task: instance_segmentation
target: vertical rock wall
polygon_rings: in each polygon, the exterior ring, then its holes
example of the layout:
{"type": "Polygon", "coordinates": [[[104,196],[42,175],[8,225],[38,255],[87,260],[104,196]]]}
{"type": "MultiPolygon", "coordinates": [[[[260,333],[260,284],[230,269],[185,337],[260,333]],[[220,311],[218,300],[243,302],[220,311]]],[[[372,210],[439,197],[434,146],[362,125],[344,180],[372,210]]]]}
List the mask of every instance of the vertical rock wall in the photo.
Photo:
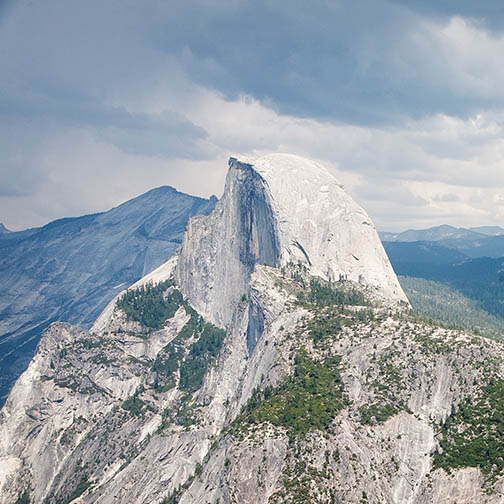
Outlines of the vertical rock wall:
{"type": "Polygon", "coordinates": [[[231,157],[224,194],[213,213],[207,217],[197,217],[190,220],[183,242],[179,261],[175,273],[177,281],[183,292],[197,310],[218,325],[225,326],[229,325],[232,315],[243,296],[247,297],[249,279],[256,263],[276,266],[279,254],[276,223],[262,177],[249,164],[239,163],[231,157]]]}

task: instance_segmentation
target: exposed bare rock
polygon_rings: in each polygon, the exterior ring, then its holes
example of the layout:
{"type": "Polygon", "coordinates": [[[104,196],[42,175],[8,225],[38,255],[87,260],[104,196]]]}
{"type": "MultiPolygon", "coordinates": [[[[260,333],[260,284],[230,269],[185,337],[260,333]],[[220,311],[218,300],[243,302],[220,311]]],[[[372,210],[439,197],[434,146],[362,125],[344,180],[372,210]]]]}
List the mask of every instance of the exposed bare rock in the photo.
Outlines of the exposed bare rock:
{"type": "Polygon", "coordinates": [[[225,191],[211,215],[191,218],[183,241],[182,250],[176,271],[176,278],[183,291],[197,310],[219,325],[229,324],[240,298],[247,294],[249,278],[256,264],[280,267],[294,262],[304,264],[311,274],[333,281],[346,279],[371,287],[382,297],[390,301],[407,301],[394,273],[369,216],[344,190],[334,177],[324,167],[310,160],[287,154],[274,154],[254,160],[230,159],[225,191]]]}
{"type": "Polygon", "coordinates": [[[53,324],[44,334],[32,363],[16,384],[0,416],[0,503],[11,503],[21,498],[37,504],[86,503],[208,503],[215,504],[352,503],[423,504],[444,502],[462,504],[503,502],[504,441],[500,435],[504,403],[504,349],[502,343],[419,322],[409,308],[380,248],[373,249],[375,232],[372,226],[356,224],[363,215],[333,179],[317,165],[288,156],[271,156],[250,164],[232,160],[224,197],[210,217],[191,220],[181,254],[123,293],[108,306],[89,333],[66,324],[53,324]],[[328,228],[337,238],[340,227],[342,235],[337,248],[328,238],[328,228]],[[303,219],[303,215],[318,219],[315,233],[303,219]],[[293,192],[290,197],[280,195],[281,182],[293,192]],[[297,171],[306,166],[307,182],[297,171]],[[359,266],[349,256],[358,252],[359,266]],[[334,215],[326,210],[329,203],[334,204],[334,215]],[[305,189],[294,188],[294,179],[305,189]]]}

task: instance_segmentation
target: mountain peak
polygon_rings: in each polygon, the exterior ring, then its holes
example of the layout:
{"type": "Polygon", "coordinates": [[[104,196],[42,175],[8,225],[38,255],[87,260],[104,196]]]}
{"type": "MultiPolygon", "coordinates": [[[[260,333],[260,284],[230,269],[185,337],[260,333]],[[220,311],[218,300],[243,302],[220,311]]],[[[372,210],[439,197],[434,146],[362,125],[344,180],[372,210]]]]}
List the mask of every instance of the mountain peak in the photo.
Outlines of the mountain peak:
{"type": "Polygon", "coordinates": [[[11,231],[7,228],[6,227],[3,223],[0,223],[0,234],[5,234],[12,233],[12,231],[11,231]]]}
{"type": "MultiPolygon", "coordinates": [[[[301,262],[310,270],[311,274],[333,281],[343,278],[378,288],[382,296],[391,299],[405,299],[379,242],[374,226],[366,212],[345,192],[343,186],[329,170],[315,161],[291,154],[272,154],[258,158],[250,165],[264,179],[275,218],[280,251],[279,266],[292,262],[301,262]]],[[[241,162],[233,157],[229,166],[238,166],[241,162]]]]}
{"type": "Polygon", "coordinates": [[[343,188],[343,185],[330,173],[326,167],[315,161],[296,155],[284,153],[274,153],[255,158],[241,156],[236,158],[232,156],[229,161],[230,166],[236,163],[251,165],[271,185],[281,185],[284,189],[288,185],[297,188],[301,188],[306,184],[313,186],[327,183],[329,181],[343,188]]]}
{"type": "Polygon", "coordinates": [[[177,271],[178,282],[195,307],[217,324],[226,325],[231,319],[235,303],[247,292],[250,277],[256,263],[280,268],[291,263],[302,263],[311,274],[330,281],[350,280],[372,289],[382,298],[394,301],[407,301],[393,271],[369,216],[344,190],[342,186],[330,172],[317,162],[288,154],[271,154],[257,159],[231,157],[229,161],[229,169],[223,196],[210,216],[191,219],[184,239],[177,271]],[[215,291],[221,292],[221,296],[215,296],[215,291]]]}

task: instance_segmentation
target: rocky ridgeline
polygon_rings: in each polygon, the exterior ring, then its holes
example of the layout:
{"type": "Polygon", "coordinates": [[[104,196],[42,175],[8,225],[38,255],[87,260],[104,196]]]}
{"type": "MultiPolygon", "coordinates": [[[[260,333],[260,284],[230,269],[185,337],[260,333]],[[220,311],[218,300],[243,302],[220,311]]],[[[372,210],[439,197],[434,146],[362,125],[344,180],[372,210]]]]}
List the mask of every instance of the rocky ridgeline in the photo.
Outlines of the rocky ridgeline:
{"type": "Polygon", "coordinates": [[[11,503],[281,503],[446,503],[503,502],[504,394],[503,344],[468,334],[423,324],[412,314],[367,216],[318,165],[289,156],[270,156],[251,165],[232,159],[225,194],[210,217],[193,219],[185,236],[181,255],[146,277],[112,302],[89,332],[61,323],[49,326],[28,369],[17,381],[0,415],[0,502],[11,503]],[[288,212],[271,173],[277,165],[279,172],[298,169],[295,183],[306,189],[293,197],[302,209],[288,212]],[[322,214],[340,220],[329,241],[322,214]],[[319,194],[302,175],[332,189],[319,194]],[[365,267],[368,245],[379,255],[365,267]],[[316,233],[301,217],[311,220],[319,211],[316,233]],[[328,195],[338,186],[337,199],[328,195]],[[323,200],[334,205],[329,213],[323,200]]]}
{"type": "Polygon", "coordinates": [[[103,213],[56,220],[42,227],[13,233],[0,228],[0,336],[0,406],[3,404],[14,382],[27,367],[36,350],[36,346],[45,328],[53,321],[65,321],[86,329],[91,326],[107,304],[117,293],[164,263],[179,247],[189,216],[211,213],[216,203],[215,196],[207,200],[180,193],[171,187],[159,187],[103,213]]]}

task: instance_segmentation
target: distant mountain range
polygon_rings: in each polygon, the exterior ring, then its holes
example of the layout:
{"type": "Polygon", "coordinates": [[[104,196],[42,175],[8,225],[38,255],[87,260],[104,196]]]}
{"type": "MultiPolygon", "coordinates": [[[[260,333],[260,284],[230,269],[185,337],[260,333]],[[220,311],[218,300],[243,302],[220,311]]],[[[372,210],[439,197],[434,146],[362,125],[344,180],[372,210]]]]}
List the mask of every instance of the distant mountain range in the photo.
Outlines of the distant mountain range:
{"type": "Polygon", "coordinates": [[[412,229],[400,232],[379,232],[380,238],[384,241],[412,242],[413,241],[438,241],[448,239],[456,239],[479,240],[484,239],[490,236],[497,236],[504,235],[504,228],[497,226],[484,226],[468,228],[459,228],[448,225],[442,225],[425,229],[420,229],[416,230],[412,229]]]}
{"type": "Polygon", "coordinates": [[[467,256],[472,258],[481,257],[492,257],[496,258],[504,256],[504,228],[496,226],[485,226],[470,228],[459,228],[447,225],[439,225],[441,226],[418,230],[407,230],[399,233],[387,232],[380,232],[379,235],[383,242],[405,243],[420,242],[434,242],[438,245],[457,250],[467,256]]]}
{"type": "MultiPolygon", "coordinates": [[[[422,230],[410,230],[399,233],[380,233],[385,248],[396,273],[402,277],[419,278],[440,283],[449,287],[472,302],[474,307],[500,319],[504,319],[504,229],[496,226],[486,226],[475,228],[458,228],[446,225],[422,230]]],[[[408,280],[400,279],[407,292],[409,285],[408,280]]]]}
{"type": "Polygon", "coordinates": [[[165,186],[154,189],[107,212],[73,218],[60,219],[41,227],[13,233],[0,224],[0,347],[0,405],[14,381],[30,362],[42,332],[53,320],[64,321],[88,328],[114,295],[166,261],[177,249],[189,218],[197,214],[210,214],[218,198],[203,199],[178,192],[172,187],[165,186]]]}

